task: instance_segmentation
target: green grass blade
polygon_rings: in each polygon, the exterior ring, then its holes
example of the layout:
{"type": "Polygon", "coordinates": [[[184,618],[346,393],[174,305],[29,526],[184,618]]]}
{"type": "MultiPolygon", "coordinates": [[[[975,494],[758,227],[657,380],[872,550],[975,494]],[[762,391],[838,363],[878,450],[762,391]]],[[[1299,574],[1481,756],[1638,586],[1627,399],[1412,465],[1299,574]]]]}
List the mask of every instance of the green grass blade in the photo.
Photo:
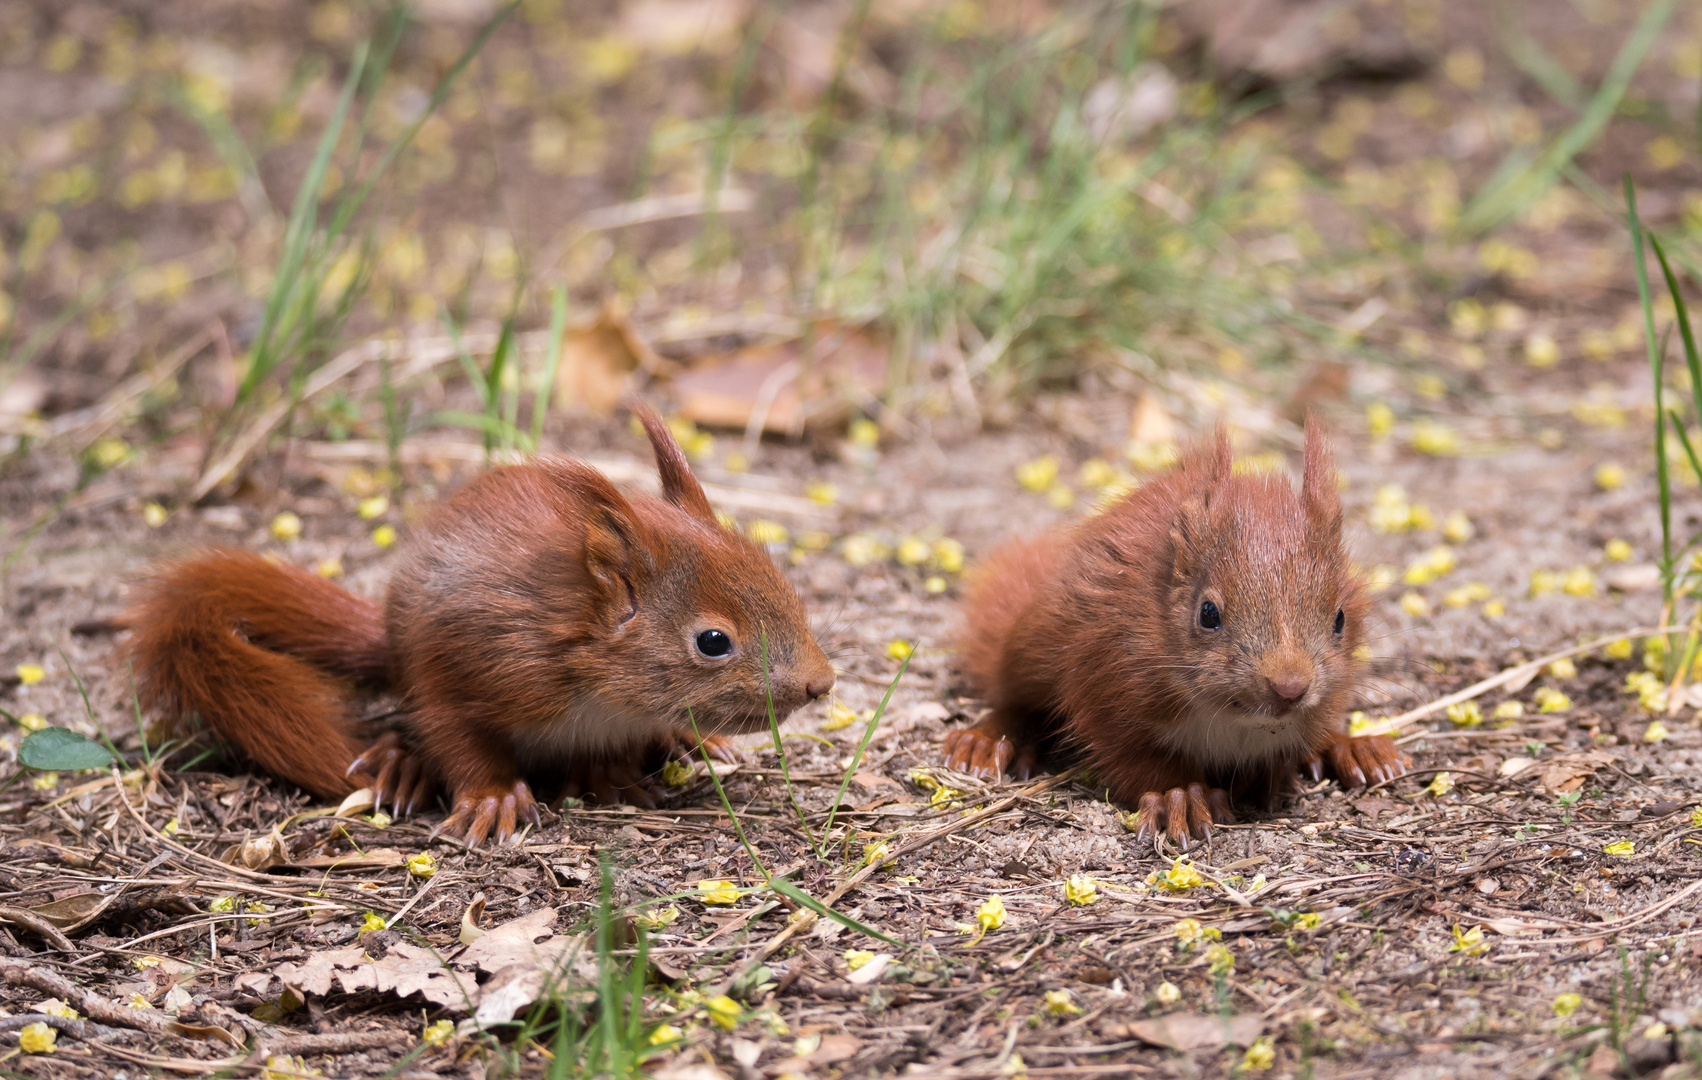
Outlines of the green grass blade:
{"type": "Polygon", "coordinates": [[[688,701],[686,708],[689,722],[697,743],[697,747],[721,802],[732,822],[736,835],[764,880],[772,877],[745,832],[703,745],[703,739],[696,723],[692,708],[688,701]]]}
{"type": "Polygon", "coordinates": [[[824,853],[809,826],[805,812],[795,793],[789,770],[789,760],[784,749],[771,691],[766,632],[760,633],[760,655],[769,728],[781,770],[788,801],[793,808],[811,848],[821,857],[824,853]]]}
{"type": "Polygon", "coordinates": [[[828,907],[785,878],[769,878],[768,887],[777,893],[788,898],[821,916],[826,917],[848,928],[901,949],[907,949],[909,946],[828,907]]]}
{"type": "Polygon", "coordinates": [[[1602,81],[1579,117],[1553,140],[1528,166],[1506,175],[1481,189],[1460,215],[1457,232],[1473,236],[1491,228],[1535,203],[1553,187],[1562,169],[1597,138],[1612,117],[1649,49],[1655,44],[1676,7],[1676,0],[1657,0],[1646,8],[1610,65],[1602,81]]]}
{"type": "Polygon", "coordinates": [[[1702,358],[1698,354],[1698,348],[1680,284],[1669,263],[1663,246],[1658,236],[1651,231],[1647,238],[1661,266],[1664,278],[1675,307],[1675,319],[1684,352],[1691,383],[1691,388],[1698,419],[1702,421],[1702,358]]]}
{"type": "Polygon", "coordinates": [[[1518,12],[1503,3],[1497,3],[1493,9],[1494,20],[1503,48],[1513,63],[1560,104],[1574,110],[1583,108],[1586,103],[1586,92],[1569,71],[1520,25],[1518,12]]]}
{"type": "MultiPolygon", "coordinates": [[[[308,170],[299,186],[286,229],[277,271],[250,354],[249,368],[237,392],[237,403],[245,402],[281,358],[280,350],[275,348],[280,322],[291,305],[298,305],[299,280],[317,224],[318,197],[323,188],[337,142],[340,138],[366,65],[368,46],[363,43],[357,47],[351,60],[349,73],[318,144],[308,170]]],[[[312,301],[317,303],[317,290],[315,286],[312,301]]]]}
{"type": "MultiPolygon", "coordinates": [[[[1672,422],[1672,429],[1678,437],[1695,474],[1700,482],[1702,480],[1702,463],[1693,447],[1681,418],[1676,410],[1669,410],[1669,417],[1672,422]]],[[[1682,558],[1683,551],[1678,553],[1682,558]]]]}
{"type": "Polygon", "coordinates": [[[916,645],[905,658],[866,727],[859,745],[845,771],[840,785],[829,811],[823,831],[824,840],[831,835],[835,816],[842,803],[849,784],[899,683],[920,646],[916,645]]]}
{"type": "Polygon", "coordinates": [[[544,425],[549,409],[559,368],[569,313],[567,289],[563,284],[551,289],[551,313],[549,335],[544,364],[537,389],[532,418],[532,441],[534,448],[541,447],[544,425]]]}
{"type": "Polygon", "coordinates": [[[1634,186],[1628,172],[1622,179],[1632,243],[1634,270],[1645,331],[1646,344],[1653,383],[1655,414],[1655,454],[1662,534],[1661,570],[1665,616],[1670,614],[1675,595],[1674,560],[1672,541],[1672,495],[1667,453],[1664,395],[1664,349],[1657,347],[1652,301],[1644,255],[1644,231],[1637,212],[1634,186]]]}

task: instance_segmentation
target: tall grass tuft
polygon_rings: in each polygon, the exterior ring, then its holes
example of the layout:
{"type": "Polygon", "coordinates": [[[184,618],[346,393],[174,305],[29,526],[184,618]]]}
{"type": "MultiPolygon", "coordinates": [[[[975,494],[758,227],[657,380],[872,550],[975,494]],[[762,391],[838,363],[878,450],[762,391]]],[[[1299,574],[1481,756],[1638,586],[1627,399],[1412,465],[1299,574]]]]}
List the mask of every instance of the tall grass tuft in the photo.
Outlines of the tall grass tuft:
{"type": "Polygon", "coordinates": [[[1686,681],[1702,644],[1702,604],[1694,604],[1688,617],[1679,608],[1685,600],[1695,601],[1702,578],[1691,557],[1702,542],[1702,531],[1676,542],[1673,529],[1674,482],[1669,434],[1676,439],[1693,479],[1702,484],[1702,463],[1680,410],[1667,406],[1665,380],[1666,354],[1672,328],[1676,328],[1681,344],[1695,417],[1702,422],[1702,360],[1678,276],[1674,272],[1658,235],[1643,226],[1638,215],[1634,185],[1627,174],[1623,181],[1635,272],[1654,393],[1654,445],[1662,537],[1659,567],[1663,591],[1662,626],[1675,625],[1679,619],[1688,622],[1690,628],[1680,649],[1664,649],[1670,705],[1679,703],[1678,688],[1686,681]],[[1645,249],[1652,250],[1662,270],[1665,285],[1674,307],[1674,325],[1657,339],[1654,306],[1645,259],[1645,249]]]}

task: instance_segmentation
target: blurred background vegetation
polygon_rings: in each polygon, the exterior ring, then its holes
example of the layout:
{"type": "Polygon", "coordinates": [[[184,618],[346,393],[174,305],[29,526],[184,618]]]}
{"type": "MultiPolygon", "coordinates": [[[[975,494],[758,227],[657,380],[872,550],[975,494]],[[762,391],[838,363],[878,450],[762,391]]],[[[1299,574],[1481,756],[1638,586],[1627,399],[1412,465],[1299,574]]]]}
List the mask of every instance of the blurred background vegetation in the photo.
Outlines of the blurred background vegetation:
{"type": "Polygon", "coordinates": [[[1204,402],[1270,392],[1303,406],[1322,396],[1378,397],[1367,423],[1434,437],[1424,416],[1503,377],[1592,382],[1592,362],[1639,356],[1642,346],[1618,184],[1628,170],[1681,275],[1702,269],[1702,171],[1698,167],[1702,9],[1668,0],[1469,3],[1462,0],[1185,0],[1175,3],[1074,0],[520,0],[427,0],[408,9],[344,0],[135,4],[2,0],[0,31],[0,448],[14,463],[45,442],[105,464],[150,445],[179,494],[206,495],[277,434],[400,445],[430,427],[469,427],[491,448],[529,449],[543,433],[544,408],[605,410],[631,385],[656,381],[685,418],[714,427],[795,433],[862,413],[886,423],[1007,424],[1037,392],[1133,390],[1161,378],[1204,402]],[[1348,396],[1347,370],[1375,372],[1348,396]]]}

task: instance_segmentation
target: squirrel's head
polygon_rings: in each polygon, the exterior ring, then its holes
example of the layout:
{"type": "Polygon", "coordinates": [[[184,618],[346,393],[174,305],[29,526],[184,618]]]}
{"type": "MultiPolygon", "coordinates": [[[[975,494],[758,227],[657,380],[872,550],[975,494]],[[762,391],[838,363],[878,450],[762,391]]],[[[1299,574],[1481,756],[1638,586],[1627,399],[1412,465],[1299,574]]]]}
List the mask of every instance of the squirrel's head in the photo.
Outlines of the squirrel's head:
{"type": "Polygon", "coordinates": [[[688,726],[687,709],[703,734],[751,732],[767,727],[770,703],[777,721],[832,689],[836,673],[812,634],[803,600],[762,547],[720,523],[668,427],[649,408],[633,405],[654,450],[661,482],[661,499],[639,497],[600,504],[587,521],[585,566],[603,597],[597,608],[609,622],[601,631],[610,657],[621,669],[609,672],[604,692],[620,700],[616,704],[688,726]]]}
{"type": "Polygon", "coordinates": [[[1180,478],[1184,492],[1171,527],[1166,636],[1180,648],[1182,681],[1195,711],[1204,709],[1274,735],[1333,722],[1362,666],[1354,654],[1364,640],[1365,599],[1344,547],[1342,512],[1331,451],[1321,425],[1309,418],[1305,431],[1303,479],[1298,493],[1283,475],[1235,475],[1228,438],[1221,430],[1184,460],[1180,478]]]}

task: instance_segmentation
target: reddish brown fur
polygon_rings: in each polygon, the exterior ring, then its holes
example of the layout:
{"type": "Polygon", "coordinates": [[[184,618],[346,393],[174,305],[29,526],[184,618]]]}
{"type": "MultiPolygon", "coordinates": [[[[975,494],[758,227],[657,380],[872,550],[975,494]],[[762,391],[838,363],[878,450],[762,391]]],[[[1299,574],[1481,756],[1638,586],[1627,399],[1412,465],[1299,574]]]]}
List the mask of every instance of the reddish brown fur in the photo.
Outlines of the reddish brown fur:
{"type": "Polygon", "coordinates": [[[1224,812],[1206,812],[1207,788],[1224,787],[1268,802],[1299,763],[1332,750],[1342,740],[1339,720],[1360,673],[1352,652],[1363,642],[1366,601],[1342,543],[1341,510],[1327,444],[1317,425],[1308,424],[1302,493],[1280,477],[1231,475],[1229,442],[1222,432],[1186,455],[1180,469],[1143,485],[1109,510],[1076,525],[998,549],[975,576],[964,605],[959,651],[963,673],[993,709],[979,727],[953,734],[946,749],[951,763],[993,773],[1014,761],[1020,776],[1031,766],[1036,747],[1054,737],[1078,745],[1114,799],[1157,810],[1156,794],[1203,786],[1187,799],[1201,825],[1224,812]],[[1221,612],[1222,629],[1203,630],[1197,613],[1207,599],[1221,612]],[[1339,637],[1332,630],[1338,608],[1346,623],[1339,637]]]}
{"type": "Polygon", "coordinates": [[[767,725],[763,641],[775,714],[782,718],[832,686],[833,670],[810,633],[803,602],[760,546],[720,525],[666,426],[648,410],[637,408],[657,455],[664,497],[623,496],[600,473],[581,463],[557,460],[493,469],[438,507],[420,527],[391,580],[382,626],[375,607],[303,571],[274,566],[250,555],[211,553],[167,569],[129,618],[145,700],[173,715],[194,711],[270,770],[328,798],[345,792],[354,750],[342,701],[316,667],[374,681],[382,669],[403,696],[408,729],[431,770],[446,782],[456,805],[450,824],[477,840],[495,821],[499,837],[532,805],[521,773],[547,767],[586,787],[622,789],[650,748],[677,744],[691,714],[704,735],[752,731],[767,725]],[[696,634],[710,627],[733,636],[734,653],[713,659],[696,651],[696,634]],[[245,646],[232,629],[262,623],[274,632],[245,646]]]}

